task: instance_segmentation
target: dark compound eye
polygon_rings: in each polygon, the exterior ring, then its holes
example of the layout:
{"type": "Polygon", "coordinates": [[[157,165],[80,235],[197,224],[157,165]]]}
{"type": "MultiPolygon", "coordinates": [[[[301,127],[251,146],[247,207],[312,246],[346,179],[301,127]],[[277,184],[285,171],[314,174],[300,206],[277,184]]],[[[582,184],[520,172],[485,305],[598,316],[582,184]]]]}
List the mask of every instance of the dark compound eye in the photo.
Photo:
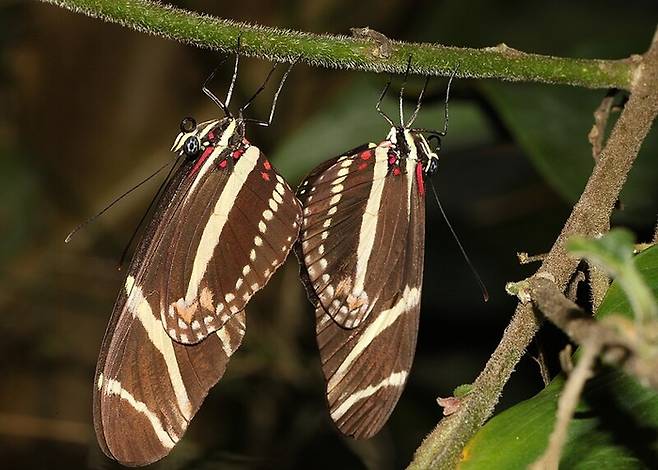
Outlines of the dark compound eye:
{"type": "Polygon", "coordinates": [[[199,139],[195,136],[189,136],[186,140],[183,146],[183,152],[188,156],[196,156],[200,149],[200,143],[199,139]]]}
{"type": "Polygon", "coordinates": [[[185,132],[185,133],[193,131],[196,127],[196,122],[193,118],[189,117],[185,117],[181,122],[180,124],[180,128],[181,132],[185,132]]]}
{"type": "Polygon", "coordinates": [[[437,173],[438,167],[438,159],[434,158],[431,158],[428,163],[427,167],[425,171],[426,175],[431,177],[432,176],[437,173]]]}

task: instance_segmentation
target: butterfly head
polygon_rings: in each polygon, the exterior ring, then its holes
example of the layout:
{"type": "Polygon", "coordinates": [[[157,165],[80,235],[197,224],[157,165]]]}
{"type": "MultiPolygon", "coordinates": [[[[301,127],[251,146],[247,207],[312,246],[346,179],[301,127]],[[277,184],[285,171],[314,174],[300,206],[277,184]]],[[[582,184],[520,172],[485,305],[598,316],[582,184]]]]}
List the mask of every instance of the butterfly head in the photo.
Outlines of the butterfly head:
{"type": "Polygon", "coordinates": [[[421,163],[423,172],[426,177],[430,177],[437,173],[438,167],[438,154],[440,149],[441,137],[438,133],[430,132],[427,137],[419,130],[400,127],[393,127],[390,132],[387,139],[396,147],[401,155],[405,158],[411,158],[421,163]]]}
{"type": "Polygon", "coordinates": [[[242,121],[231,117],[227,117],[198,123],[191,117],[185,117],[180,124],[180,132],[177,136],[172,146],[171,150],[177,154],[193,158],[199,155],[203,149],[209,146],[226,145],[237,138],[241,138],[240,134],[244,132],[244,126],[242,121]]]}

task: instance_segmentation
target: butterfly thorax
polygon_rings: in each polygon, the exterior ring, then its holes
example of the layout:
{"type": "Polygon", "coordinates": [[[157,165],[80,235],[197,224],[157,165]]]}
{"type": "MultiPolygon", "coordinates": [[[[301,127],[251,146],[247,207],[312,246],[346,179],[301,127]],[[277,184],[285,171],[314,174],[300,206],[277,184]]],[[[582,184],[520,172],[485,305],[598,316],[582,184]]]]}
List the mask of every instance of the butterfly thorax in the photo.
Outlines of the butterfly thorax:
{"type": "MultiPolygon", "coordinates": [[[[438,167],[438,157],[436,152],[432,150],[425,136],[414,130],[401,127],[392,127],[386,139],[390,144],[390,149],[388,153],[389,173],[395,176],[399,175],[406,166],[406,160],[417,161],[416,170],[416,177],[419,188],[424,188],[424,184],[426,178],[435,174],[438,167]]],[[[424,189],[420,191],[424,194],[424,189]]]]}

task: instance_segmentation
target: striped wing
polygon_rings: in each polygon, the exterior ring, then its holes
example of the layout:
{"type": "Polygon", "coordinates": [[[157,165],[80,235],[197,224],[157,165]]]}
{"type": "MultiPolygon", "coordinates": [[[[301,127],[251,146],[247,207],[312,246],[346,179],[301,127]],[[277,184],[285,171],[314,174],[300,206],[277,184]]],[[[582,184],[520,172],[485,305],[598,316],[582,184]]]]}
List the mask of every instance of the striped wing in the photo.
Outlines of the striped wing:
{"type": "Polygon", "coordinates": [[[171,180],[129,270],[124,288],[117,301],[101,349],[96,374],[94,400],[94,422],[99,443],[106,454],[126,465],[145,465],[164,457],[181,437],[210,389],[222,377],[231,354],[240,346],[245,330],[245,306],[250,295],[263,285],[286,256],[297,234],[301,212],[292,192],[255,146],[249,146],[232,165],[220,163],[231,156],[229,148],[208,150],[212,157],[184,163],[171,180]],[[199,264],[184,256],[208,257],[206,269],[198,276],[200,288],[193,303],[197,308],[189,318],[170,314],[171,298],[180,298],[199,264]],[[223,221],[223,232],[209,254],[203,248],[208,226],[216,227],[223,221]],[[184,344],[183,333],[195,331],[194,344],[184,344]],[[250,283],[248,292],[235,285],[239,277],[250,283]],[[238,300],[230,302],[225,299],[231,291],[238,300]],[[254,241],[259,232],[264,244],[254,241]],[[224,310],[231,313],[225,316],[218,315],[224,310]],[[231,199],[221,198],[231,192],[231,199]],[[243,275],[246,265],[251,270],[243,275]],[[196,322],[204,326],[195,329],[196,322]],[[258,248],[255,257],[250,253],[258,248]]]}
{"type": "MultiPolygon", "coordinates": [[[[367,438],[377,433],[385,423],[392,412],[403,390],[414,356],[417,335],[422,281],[424,249],[424,199],[414,190],[410,199],[409,218],[405,212],[401,217],[405,220],[404,251],[392,268],[392,274],[383,284],[382,293],[375,302],[368,317],[356,328],[346,330],[330,318],[322,307],[316,308],[316,330],[323,371],[327,385],[327,400],[332,419],[342,433],[357,438],[367,438]]],[[[412,178],[405,178],[409,185],[415,185],[412,178]]]]}
{"type": "MultiPolygon", "coordinates": [[[[220,328],[234,315],[244,309],[252,295],[265,285],[275,271],[284,261],[297,237],[301,220],[301,210],[292,190],[256,146],[248,146],[237,160],[223,169],[215,163],[214,170],[203,173],[203,166],[196,179],[184,184],[180,191],[185,194],[180,204],[167,210],[156,255],[163,267],[162,271],[153,271],[151,275],[159,278],[154,281],[163,294],[158,312],[170,337],[180,343],[195,344],[220,328]]],[[[221,162],[224,157],[220,154],[216,161],[221,162]]]]}
{"type": "Polygon", "coordinates": [[[398,261],[404,247],[408,221],[407,209],[408,199],[404,174],[389,178],[389,141],[377,145],[371,144],[356,149],[317,168],[307,177],[298,190],[298,196],[304,208],[301,241],[296,250],[302,269],[302,276],[310,298],[338,324],[346,328],[357,328],[374,308],[392,271],[391,267],[398,261]]]}
{"type": "Polygon", "coordinates": [[[159,301],[158,294],[149,295],[129,277],[126,286],[126,292],[118,302],[125,304],[125,311],[129,314],[116,317],[116,322],[110,324],[102,348],[105,353],[99,359],[94,397],[94,423],[99,443],[107,455],[123,464],[132,466],[149,464],[167,455],[183,435],[191,419],[195,415],[208,392],[224,374],[230,356],[240,345],[245,332],[245,311],[236,314],[219,330],[197,345],[184,345],[173,341],[163,329],[155,307],[159,301]]]}

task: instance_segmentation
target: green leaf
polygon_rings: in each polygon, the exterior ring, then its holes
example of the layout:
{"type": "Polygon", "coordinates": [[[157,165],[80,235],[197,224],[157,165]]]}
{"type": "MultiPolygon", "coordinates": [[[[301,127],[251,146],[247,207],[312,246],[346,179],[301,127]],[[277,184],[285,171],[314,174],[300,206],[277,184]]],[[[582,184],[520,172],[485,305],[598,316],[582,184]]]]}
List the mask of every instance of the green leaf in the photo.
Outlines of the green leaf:
{"type": "MultiPolygon", "coordinates": [[[[573,203],[578,199],[592,170],[594,163],[591,147],[587,136],[593,124],[593,113],[605,95],[604,91],[559,87],[549,88],[534,84],[513,84],[494,82],[480,82],[479,86],[497,112],[506,128],[547,183],[567,201],[573,203]]],[[[623,224],[641,224],[655,217],[655,202],[658,196],[658,131],[654,129],[645,140],[632,170],[619,198],[624,209],[615,214],[615,222],[623,224]]],[[[613,112],[609,122],[614,122],[619,114],[613,112]]]]}
{"type": "MultiPolygon", "coordinates": [[[[636,381],[617,370],[608,369],[587,382],[581,401],[569,429],[568,439],[564,448],[560,468],[600,469],[653,468],[658,460],[658,394],[640,385],[636,381]]],[[[564,378],[560,375],[535,397],[520,403],[496,416],[486,423],[467,445],[464,451],[460,469],[498,469],[525,468],[539,457],[545,448],[554,425],[558,398],[564,384],[564,378]]],[[[658,295],[658,246],[654,246],[634,257],[634,264],[654,295],[658,295]]],[[[608,291],[596,316],[603,317],[612,314],[632,315],[630,303],[622,288],[615,282],[608,291]]]]}
{"type": "Polygon", "coordinates": [[[570,252],[585,258],[602,268],[615,278],[627,295],[636,318],[641,322],[654,321],[658,318],[658,305],[652,293],[642,278],[633,261],[634,235],[626,229],[616,228],[598,239],[589,239],[579,236],[575,236],[570,239],[567,246],[570,252]]]}

